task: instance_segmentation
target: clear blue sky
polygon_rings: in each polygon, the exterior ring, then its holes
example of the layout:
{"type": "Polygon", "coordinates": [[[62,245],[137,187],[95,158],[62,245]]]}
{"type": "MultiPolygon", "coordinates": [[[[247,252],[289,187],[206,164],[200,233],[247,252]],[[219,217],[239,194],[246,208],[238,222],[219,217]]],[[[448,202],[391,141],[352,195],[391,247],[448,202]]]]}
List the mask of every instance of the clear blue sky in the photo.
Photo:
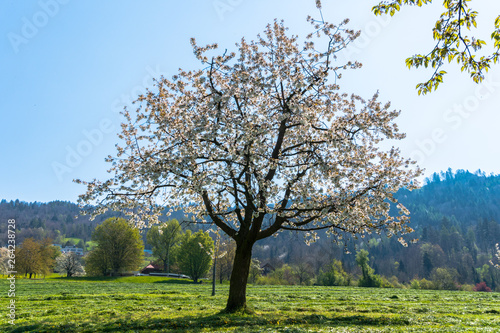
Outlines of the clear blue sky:
{"type": "MultiPolygon", "coordinates": [[[[251,39],[275,18],[284,19],[292,33],[304,36],[309,32],[305,19],[308,14],[317,15],[313,0],[233,0],[149,1],[3,0],[0,4],[0,108],[1,112],[0,149],[0,199],[32,201],[75,200],[85,187],[72,183],[72,179],[107,178],[105,156],[113,154],[121,119],[118,111],[147,87],[152,87],[151,78],[162,74],[170,77],[180,68],[189,69],[198,67],[188,40],[194,36],[200,44],[218,42],[221,49],[232,49],[242,36],[251,39]]],[[[455,68],[437,92],[425,97],[417,96],[414,85],[429,76],[429,72],[405,69],[404,59],[412,54],[429,50],[432,45],[431,26],[441,8],[441,1],[424,9],[408,8],[391,19],[376,18],[369,12],[375,1],[364,0],[352,1],[324,0],[324,19],[336,23],[347,17],[351,19],[351,28],[364,30],[362,37],[346,52],[340,55],[339,60],[356,59],[363,63],[363,69],[345,74],[341,83],[346,91],[357,93],[367,98],[380,89],[382,100],[392,101],[394,108],[403,110],[398,124],[408,137],[398,144],[405,155],[415,157],[428,174],[449,168],[476,170],[480,168],[488,173],[500,173],[500,130],[500,65],[493,69],[487,85],[477,86],[455,68]]],[[[479,10],[481,16],[480,35],[487,39],[495,15],[500,13],[500,2],[483,0],[479,10]]]]}

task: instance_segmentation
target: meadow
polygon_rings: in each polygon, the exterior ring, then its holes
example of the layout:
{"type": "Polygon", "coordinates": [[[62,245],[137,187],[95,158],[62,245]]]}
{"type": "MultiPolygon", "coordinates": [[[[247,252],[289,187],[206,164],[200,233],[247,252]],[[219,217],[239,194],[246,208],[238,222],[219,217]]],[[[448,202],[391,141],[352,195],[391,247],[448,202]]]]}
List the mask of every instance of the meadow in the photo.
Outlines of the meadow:
{"type": "Polygon", "coordinates": [[[9,285],[4,277],[0,282],[1,332],[233,332],[442,332],[500,332],[500,293],[494,293],[400,289],[381,289],[346,287],[293,286],[267,286],[249,285],[247,302],[253,308],[254,314],[219,314],[224,307],[228,290],[228,285],[217,285],[217,296],[211,296],[211,283],[193,284],[188,281],[144,276],[140,277],[101,278],[49,278],[37,280],[18,279],[16,283],[16,325],[8,324],[7,311],[9,285]]]}

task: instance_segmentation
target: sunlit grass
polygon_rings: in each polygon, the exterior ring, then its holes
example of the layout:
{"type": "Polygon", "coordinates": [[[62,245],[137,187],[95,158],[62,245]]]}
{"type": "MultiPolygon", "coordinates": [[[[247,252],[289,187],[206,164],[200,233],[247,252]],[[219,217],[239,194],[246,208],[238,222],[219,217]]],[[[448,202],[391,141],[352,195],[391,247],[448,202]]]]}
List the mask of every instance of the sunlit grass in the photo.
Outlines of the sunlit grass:
{"type": "MultiPolygon", "coordinates": [[[[0,318],[0,332],[159,332],[168,330],[174,332],[412,332],[498,332],[500,325],[500,293],[429,291],[398,289],[376,289],[345,287],[248,286],[248,302],[256,313],[252,315],[239,314],[231,315],[218,313],[224,308],[228,290],[228,285],[217,285],[217,296],[211,297],[211,284],[193,284],[186,280],[146,277],[93,278],[53,278],[42,280],[18,280],[16,286],[16,322],[14,326],[8,324],[5,315],[0,318]]],[[[7,284],[4,278],[0,284],[1,289],[0,306],[5,308],[9,300],[7,296],[7,284]]]]}

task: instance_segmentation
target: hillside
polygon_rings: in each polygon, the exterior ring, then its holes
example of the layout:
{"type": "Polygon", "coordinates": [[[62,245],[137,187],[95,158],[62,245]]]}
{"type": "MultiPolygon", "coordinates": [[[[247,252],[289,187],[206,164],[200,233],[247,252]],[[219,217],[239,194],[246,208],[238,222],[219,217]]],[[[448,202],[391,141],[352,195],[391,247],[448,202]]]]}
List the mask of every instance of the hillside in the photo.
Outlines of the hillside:
{"type": "Polygon", "coordinates": [[[455,174],[450,170],[439,174],[435,173],[421,189],[411,192],[403,190],[398,193],[397,197],[412,213],[412,224],[421,226],[438,224],[446,217],[462,226],[475,225],[484,220],[491,220],[500,221],[500,176],[496,175],[487,176],[480,171],[473,173],[459,169],[455,174]]]}
{"type": "MultiPolygon", "coordinates": [[[[43,203],[37,202],[29,203],[18,200],[8,202],[5,199],[0,202],[0,221],[6,221],[9,219],[15,219],[17,232],[16,240],[20,244],[24,238],[33,237],[37,239],[48,237],[54,240],[60,236],[68,238],[78,238],[85,241],[89,241],[94,228],[108,218],[114,216],[123,216],[120,213],[111,211],[104,214],[91,221],[89,216],[80,215],[80,209],[77,204],[66,201],[54,201],[47,203],[43,203]]],[[[7,224],[3,222],[0,226],[0,235],[1,239],[6,240],[7,224]]],[[[182,212],[174,212],[171,217],[182,220],[183,216],[182,212]]]]}
{"type": "Polygon", "coordinates": [[[431,278],[434,271],[438,268],[444,268],[461,283],[477,283],[485,280],[492,288],[500,284],[500,273],[489,266],[489,262],[493,257],[495,244],[500,242],[500,175],[486,175],[480,171],[473,173],[461,170],[454,173],[449,170],[435,175],[427,180],[422,188],[411,192],[404,190],[399,191],[396,196],[411,212],[411,227],[416,230],[410,237],[420,239],[417,243],[404,247],[394,238],[376,236],[350,241],[340,245],[335,245],[323,234],[318,242],[309,247],[305,245],[300,234],[282,234],[275,239],[266,239],[259,242],[254,252],[262,261],[269,261],[276,265],[283,263],[296,263],[306,262],[317,272],[327,263],[334,259],[340,259],[347,271],[357,271],[354,255],[345,253],[344,246],[352,253],[362,247],[370,252],[370,262],[377,273],[388,277],[396,276],[400,282],[408,282],[414,278],[431,278]]]}
{"type": "MultiPolygon", "coordinates": [[[[78,237],[86,240],[90,240],[90,236],[96,225],[104,219],[104,217],[99,218],[94,221],[90,221],[88,216],[79,216],[80,209],[76,204],[64,201],[55,201],[47,203],[40,203],[38,202],[28,203],[17,200],[8,202],[5,200],[0,201],[0,218],[3,222],[8,219],[16,219],[17,241],[21,243],[24,238],[31,237],[40,238],[49,237],[54,239],[60,234],[70,237],[78,237]]],[[[0,226],[0,233],[4,239],[8,239],[5,236],[7,224],[2,223],[0,226]]]]}

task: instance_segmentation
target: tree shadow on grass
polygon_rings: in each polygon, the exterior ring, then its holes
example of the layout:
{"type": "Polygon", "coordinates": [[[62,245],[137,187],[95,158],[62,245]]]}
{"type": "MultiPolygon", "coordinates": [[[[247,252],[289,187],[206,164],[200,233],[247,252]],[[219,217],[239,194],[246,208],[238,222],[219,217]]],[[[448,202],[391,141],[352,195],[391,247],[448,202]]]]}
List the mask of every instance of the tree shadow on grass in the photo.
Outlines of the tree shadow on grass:
{"type": "Polygon", "coordinates": [[[220,313],[202,317],[188,316],[175,318],[135,319],[120,319],[104,321],[98,326],[94,323],[80,323],[76,322],[63,324],[45,323],[17,325],[4,331],[9,333],[32,332],[48,333],[59,332],[116,332],[123,331],[146,332],[156,330],[174,332],[200,332],[209,328],[215,329],[220,328],[245,328],[253,330],[259,328],[272,327],[276,328],[293,325],[305,326],[316,325],[328,327],[367,326],[377,327],[388,326],[402,326],[410,324],[407,319],[396,317],[389,318],[383,317],[372,317],[360,315],[344,316],[340,315],[336,316],[308,315],[289,317],[282,317],[261,315],[227,314],[220,313]]]}
{"type": "MultiPolygon", "coordinates": [[[[151,282],[154,283],[171,284],[191,284],[191,285],[195,284],[192,280],[178,279],[170,279],[166,280],[162,280],[151,282]]],[[[200,283],[195,283],[198,284],[200,283]]]]}
{"type": "MultiPolygon", "coordinates": [[[[179,284],[195,284],[192,280],[177,278],[164,277],[164,279],[160,280],[155,280],[151,281],[147,280],[141,280],[141,277],[137,277],[129,276],[125,277],[121,276],[106,276],[92,277],[85,276],[81,277],[56,277],[52,279],[56,280],[67,281],[104,282],[110,282],[115,281],[127,283],[133,282],[142,283],[156,283],[179,284]],[[131,280],[125,280],[125,278],[137,278],[137,281],[131,280]]],[[[162,278],[160,277],[154,276],[153,278],[162,278]]]]}
{"type": "Polygon", "coordinates": [[[64,276],[60,277],[56,277],[52,278],[55,280],[72,281],[76,281],[97,282],[107,282],[116,280],[122,278],[119,276],[105,276],[91,277],[87,276],[77,277],[67,277],[64,276]]]}

